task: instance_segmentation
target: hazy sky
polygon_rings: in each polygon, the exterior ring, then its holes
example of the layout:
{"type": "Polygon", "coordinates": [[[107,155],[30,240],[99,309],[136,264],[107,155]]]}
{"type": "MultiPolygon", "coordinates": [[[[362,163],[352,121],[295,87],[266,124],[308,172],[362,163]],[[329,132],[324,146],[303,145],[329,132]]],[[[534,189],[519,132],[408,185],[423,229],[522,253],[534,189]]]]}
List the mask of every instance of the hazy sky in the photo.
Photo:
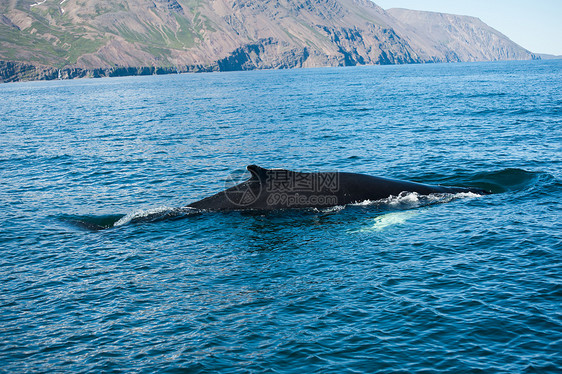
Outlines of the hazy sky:
{"type": "Polygon", "coordinates": [[[378,5],[385,9],[396,7],[420,10],[425,10],[473,16],[480,18],[485,23],[501,32],[517,43],[532,52],[562,55],[562,0],[372,0],[378,5]]]}

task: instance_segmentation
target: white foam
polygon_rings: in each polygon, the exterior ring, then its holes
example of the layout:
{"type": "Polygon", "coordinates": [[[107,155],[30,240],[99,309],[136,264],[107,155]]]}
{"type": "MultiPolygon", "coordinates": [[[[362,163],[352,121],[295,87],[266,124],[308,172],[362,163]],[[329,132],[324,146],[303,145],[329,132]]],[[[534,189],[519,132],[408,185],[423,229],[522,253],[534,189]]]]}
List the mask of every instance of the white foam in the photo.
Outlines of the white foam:
{"type": "Polygon", "coordinates": [[[335,206],[326,208],[316,209],[315,207],[315,210],[323,213],[329,213],[338,212],[346,208],[345,207],[344,205],[337,205],[335,206]]]}
{"type": "Polygon", "coordinates": [[[162,206],[150,209],[142,210],[138,210],[128,214],[117,221],[114,225],[114,227],[122,226],[130,223],[133,221],[138,221],[155,219],[168,216],[180,215],[181,214],[196,212],[197,209],[189,207],[175,207],[162,206]]]}
{"type": "Polygon", "coordinates": [[[351,205],[360,206],[383,205],[393,208],[412,208],[439,203],[445,203],[455,199],[466,198],[473,198],[480,197],[480,195],[470,192],[465,192],[453,194],[447,193],[440,193],[425,195],[421,195],[416,192],[402,192],[396,196],[392,195],[387,198],[378,200],[367,200],[353,204],[351,205]]]}

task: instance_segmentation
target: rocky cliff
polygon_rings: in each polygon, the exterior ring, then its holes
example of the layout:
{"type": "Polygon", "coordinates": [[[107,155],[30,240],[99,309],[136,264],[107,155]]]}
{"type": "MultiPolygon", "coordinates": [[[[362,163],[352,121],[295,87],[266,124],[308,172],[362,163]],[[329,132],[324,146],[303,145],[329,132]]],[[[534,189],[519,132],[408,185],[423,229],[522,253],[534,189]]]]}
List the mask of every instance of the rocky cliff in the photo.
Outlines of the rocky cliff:
{"type": "Polygon", "coordinates": [[[5,82],[30,79],[46,79],[170,73],[196,71],[211,71],[328,66],[512,59],[531,59],[533,55],[475,18],[399,10],[385,11],[368,0],[7,0],[0,5],[0,80],[5,82]]]}
{"type": "Polygon", "coordinates": [[[396,8],[387,10],[387,13],[394,17],[403,30],[402,34],[409,44],[424,61],[451,62],[513,60],[523,60],[537,57],[479,19],[474,17],[447,14],[431,12],[416,11],[396,8]]]}

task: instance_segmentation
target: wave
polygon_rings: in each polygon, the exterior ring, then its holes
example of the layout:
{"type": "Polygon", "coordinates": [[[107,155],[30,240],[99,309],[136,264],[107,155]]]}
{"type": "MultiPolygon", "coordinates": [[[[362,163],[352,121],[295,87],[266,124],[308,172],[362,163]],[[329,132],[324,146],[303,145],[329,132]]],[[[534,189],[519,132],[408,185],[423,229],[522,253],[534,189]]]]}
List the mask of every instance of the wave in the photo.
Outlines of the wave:
{"type": "Polygon", "coordinates": [[[189,207],[168,207],[164,206],[146,210],[139,210],[126,215],[113,224],[116,227],[132,223],[147,222],[155,222],[159,221],[179,219],[196,214],[200,213],[201,211],[197,209],[189,207]]]}
{"type": "Polygon", "coordinates": [[[513,192],[529,190],[538,186],[547,185],[556,180],[550,173],[538,171],[529,171],[517,168],[506,168],[500,170],[492,171],[478,172],[459,170],[453,175],[427,174],[417,177],[415,181],[420,181],[423,183],[438,184],[446,186],[459,186],[479,188],[494,193],[498,193],[513,192]]]}
{"type": "Polygon", "coordinates": [[[477,185],[482,188],[489,190],[493,193],[501,193],[513,191],[521,191],[532,188],[542,181],[545,181],[553,178],[550,174],[541,172],[533,172],[515,168],[508,168],[499,171],[478,173],[471,177],[471,183],[477,185]]]}
{"type": "Polygon", "coordinates": [[[155,208],[135,211],[128,214],[96,215],[65,215],[58,217],[59,220],[75,227],[91,231],[99,231],[134,223],[154,222],[181,219],[202,212],[197,209],[186,207],[172,207],[162,206],[155,208]]]}
{"type": "Polygon", "coordinates": [[[87,230],[92,231],[96,231],[108,229],[114,227],[115,223],[126,215],[120,214],[112,214],[110,215],[62,215],[56,218],[62,222],[78,228],[87,230]]]}

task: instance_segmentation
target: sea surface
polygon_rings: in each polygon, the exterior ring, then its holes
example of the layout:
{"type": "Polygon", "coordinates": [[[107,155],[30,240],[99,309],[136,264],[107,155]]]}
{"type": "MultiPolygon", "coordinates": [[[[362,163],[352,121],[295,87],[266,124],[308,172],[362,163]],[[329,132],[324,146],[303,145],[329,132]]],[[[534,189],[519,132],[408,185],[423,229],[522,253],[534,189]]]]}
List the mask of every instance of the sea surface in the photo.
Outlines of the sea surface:
{"type": "Polygon", "coordinates": [[[0,84],[0,372],[62,372],[391,373],[561,373],[562,361],[562,60],[515,62],[354,67],[195,74],[0,84]],[[420,196],[414,194],[321,210],[212,213],[182,207],[221,190],[249,164],[302,171],[347,171],[434,184],[486,188],[494,193],[483,197],[472,194],[420,196]]]}

